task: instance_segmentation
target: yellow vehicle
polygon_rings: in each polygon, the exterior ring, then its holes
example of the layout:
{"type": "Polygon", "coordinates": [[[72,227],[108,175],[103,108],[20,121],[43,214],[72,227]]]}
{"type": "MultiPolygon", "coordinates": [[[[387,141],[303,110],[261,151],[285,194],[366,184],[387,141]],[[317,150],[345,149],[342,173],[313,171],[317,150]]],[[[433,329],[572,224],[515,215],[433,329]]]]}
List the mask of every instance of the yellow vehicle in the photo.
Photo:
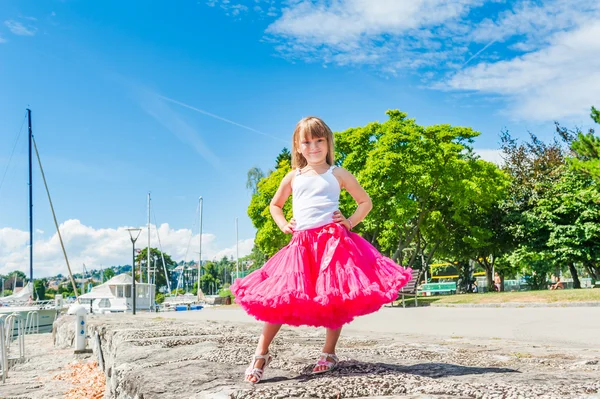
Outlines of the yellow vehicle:
{"type": "MultiPolygon", "coordinates": [[[[430,264],[429,271],[429,279],[433,281],[445,281],[456,280],[460,277],[460,272],[458,268],[458,262],[450,263],[444,263],[430,264]]],[[[485,276],[485,271],[481,270],[480,271],[481,267],[477,267],[474,273],[471,274],[472,278],[479,276],[485,276]]]]}

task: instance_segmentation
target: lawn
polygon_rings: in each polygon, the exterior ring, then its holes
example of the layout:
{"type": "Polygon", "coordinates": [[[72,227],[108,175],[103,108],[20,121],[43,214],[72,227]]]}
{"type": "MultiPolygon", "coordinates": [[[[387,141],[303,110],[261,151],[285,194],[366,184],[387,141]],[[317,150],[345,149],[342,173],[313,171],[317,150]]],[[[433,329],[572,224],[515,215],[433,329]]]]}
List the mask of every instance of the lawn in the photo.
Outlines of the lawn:
{"type": "MultiPolygon", "coordinates": [[[[600,289],[567,289],[569,290],[545,291],[503,292],[497,293],[462,294],[452,295],[444,295],[428,297],[419,297],[419,306],[433,303],[442,304],[482,304],[505,303],[511,302],[516,303],[545,303],[568,302],[600,302],[600,289]]],[[[414,298],[404,298],[408,307],[414,305],[414,298]]],[[[401,301],[396,301],[395,306],[401,305],[401,301]]]]}

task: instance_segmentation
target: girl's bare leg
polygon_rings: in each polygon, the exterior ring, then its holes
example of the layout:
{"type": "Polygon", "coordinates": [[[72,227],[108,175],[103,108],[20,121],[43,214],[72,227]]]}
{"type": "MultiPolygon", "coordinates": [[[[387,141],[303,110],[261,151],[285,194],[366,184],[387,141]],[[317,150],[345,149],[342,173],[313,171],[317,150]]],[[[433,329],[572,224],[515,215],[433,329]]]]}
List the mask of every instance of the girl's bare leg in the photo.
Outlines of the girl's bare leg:
{"type": "MultiPolygon", "coordinates": [[[[326,329],[326,337],[325,344],[322,351],[324,353],[335,354],[335,349],[339,338],[341,333],[342,328],[332,330],[334,329],[326,329]]],[[[313,371],[316,372],[325,371],[329,367],[325,366],[318,365],[314,367],[313,371]]],[[[328,357],[327,360],[332,361],[334,360],[328,357]]]]}
{"type": "MultiPolygon", "coordinates": [[[[281,324],[275,324],[265,323],[255,352],[256,355],[264,355],[268,353],[269,347],[274,338],[281,328],[281,324]]],[[[262,369],[265,363],[265,359],[257,359],[254,364],[254,367],[257,368],[262,369]]],[[[254,383],[257,379],[253,376],[249,375],[250,376],[246,376],[246,380],[254,383]]]]}

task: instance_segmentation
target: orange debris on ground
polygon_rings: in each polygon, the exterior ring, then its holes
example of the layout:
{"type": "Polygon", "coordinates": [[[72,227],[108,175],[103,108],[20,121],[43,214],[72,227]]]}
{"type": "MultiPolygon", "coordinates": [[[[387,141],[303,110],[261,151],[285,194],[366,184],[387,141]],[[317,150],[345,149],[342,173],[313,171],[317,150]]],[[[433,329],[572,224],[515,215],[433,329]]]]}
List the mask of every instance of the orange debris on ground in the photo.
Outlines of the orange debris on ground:
{"type": "Polygon", "coordinates": [[[104,397],[106,382],[105,374],[97,367],[97,361],[89,361],[86,363],[72,363],[66,366],[66,371],[56,375],[52,378],[60,380],[74,386],[65,393],[65,399],[100,399],[104,397]]]}

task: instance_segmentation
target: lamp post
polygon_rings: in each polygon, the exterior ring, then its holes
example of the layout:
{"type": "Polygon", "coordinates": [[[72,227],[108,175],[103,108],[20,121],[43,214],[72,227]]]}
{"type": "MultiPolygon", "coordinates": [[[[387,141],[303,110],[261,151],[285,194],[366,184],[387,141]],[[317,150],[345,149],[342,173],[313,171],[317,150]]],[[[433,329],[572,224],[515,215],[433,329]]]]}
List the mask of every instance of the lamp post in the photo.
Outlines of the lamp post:
{"type": "Polygon", "coordinates": [[[142,229],[138,228],[131,228],[127,229],[129,233],[133,248],[132,253],[132,287],[133,309],[133,315],[137,314],[136,313],[136,297],[135,274],[135,243],[138,238],[140,234],[142,229]],[[135,234],[135,239],[134,237],[135,234]]]}

